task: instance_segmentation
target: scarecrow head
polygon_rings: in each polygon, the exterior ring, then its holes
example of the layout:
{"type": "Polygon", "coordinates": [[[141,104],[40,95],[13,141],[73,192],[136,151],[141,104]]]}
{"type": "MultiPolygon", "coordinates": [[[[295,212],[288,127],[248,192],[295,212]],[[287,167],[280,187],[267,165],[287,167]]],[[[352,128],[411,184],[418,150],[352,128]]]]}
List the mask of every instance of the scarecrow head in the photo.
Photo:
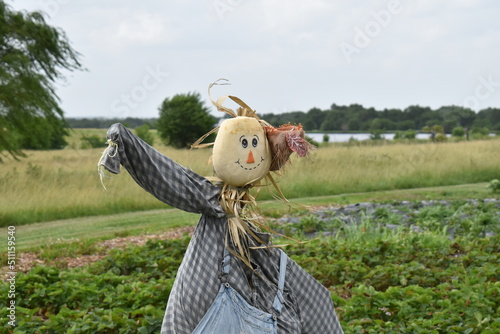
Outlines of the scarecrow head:
{"type": "Polygon", "coordinates": [[[216,175],[226,184],[237,187],[242,187],[250,185],[264,178],[269,171],[271,163],[271,154],[265,130],[256,118],[251,117],[240,116],[230,119],[226,119],[220,126],[213,148],[213,164],[216,175]]]}
{"type": "MultiPolygon", "coordinates": [[[[223,121],[217,129],[218,133],[214,143],[212,159],[215,173],[225,184],[234,187],[250,187],[268,175],[270,171],[279,171],[287,162],[294,151],[302,158],[314,147],[304,139],[304,132],[301,125],[286,125],[276,128],[259,118],[254,111],[238,98],[233,96],[223,96],[216,101],[212,101],[219,111],[223,111],[233,117],[223,121]],[[227,97],[241,106],[236,112],[221,105],[227,97]]],[[[210,85],[210,88],[218,82],[210,85]]]]}

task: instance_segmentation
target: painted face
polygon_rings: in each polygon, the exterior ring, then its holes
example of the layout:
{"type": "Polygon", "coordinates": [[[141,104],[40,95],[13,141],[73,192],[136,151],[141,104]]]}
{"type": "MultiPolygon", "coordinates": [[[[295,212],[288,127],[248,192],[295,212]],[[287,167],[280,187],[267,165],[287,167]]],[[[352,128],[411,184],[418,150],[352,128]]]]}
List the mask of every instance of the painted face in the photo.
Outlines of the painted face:
{"type": "Polygon", "coordinates": [[[239,187],[254,183],[260,180],[268,173],[271,162],[271,155],[265,132],[263,128],[255,118],[239,116],[235,118],[225,120],[221,125],[214,144],[213,151],[213,163],[215,171],[219,178],[229,185],[239,187]]]}

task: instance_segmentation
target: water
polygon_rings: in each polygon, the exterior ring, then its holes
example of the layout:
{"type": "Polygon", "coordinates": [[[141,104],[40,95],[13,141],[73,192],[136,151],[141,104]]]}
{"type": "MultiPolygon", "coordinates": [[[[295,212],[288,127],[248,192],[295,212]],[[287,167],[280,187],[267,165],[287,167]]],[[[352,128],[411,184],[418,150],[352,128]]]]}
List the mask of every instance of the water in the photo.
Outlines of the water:
{"type": "MultiPolygon", "coordinates": [[[[329,142],[348,142],[352,138],[360,141],[370,139],[371,133],[328,133],[329,138],[329,142]]],[[[324,133],[306,133],[308,137],[312,138],[317,142],[321,143],[323,140],[324,133]]],[[[416,139],[426,139],[426,140],[430,139],[431,133],[416,133],[416,139]]],[[[384,133],[381,135],[384,139],[389,140],[393,140],[396,134],[392,132],[390,133],[384,133]]],[[[495,136],[495,133],[490,133],[490,136],[495,136]]],[[[452,135],[448,134],[446,135],[449,137],[452,135]]]]}
{"type": "MultiPolygon", "coordinates": [[[[348,142],[352,138],[360,141],[370,139],[371,133],[328,133],[329,138],[329,142],[348,142]]],[[[317,142],[323,142],[324,133],[307,133],[307,136],[311,137],[317,142]]],[[[429,139],[431,135],[430,133],[418,133],[416,136],[417,139],[429,139]]],[[[396,133],[383,133],[381,136],[387,140],[393,140],[396,133]]]]}

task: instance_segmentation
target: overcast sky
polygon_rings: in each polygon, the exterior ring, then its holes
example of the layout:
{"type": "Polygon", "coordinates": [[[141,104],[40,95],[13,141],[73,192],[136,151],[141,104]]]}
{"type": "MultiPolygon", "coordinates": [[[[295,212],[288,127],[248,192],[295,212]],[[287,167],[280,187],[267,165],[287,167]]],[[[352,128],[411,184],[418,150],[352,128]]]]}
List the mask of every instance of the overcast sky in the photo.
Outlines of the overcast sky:
{"type": "Polygon", "coordinates": [[[492,0],[400,0],[362,1],[334,0],[146,0],[7,0],[14,9],[45,10],[48,23],[64,30],[75,49],[82,54],[81,61],[88,71],[69,73],[66,82],[58,84],[57,89],[66,117],[158,117],[158,107],[164,99],[180,93],[199,92],[208,105],[207,86],[218,78],[228,78],[232,85],[215,87],[213,93],[214,97],[227,94],[236,95],[260,113],[274,112],[307,111],[313,107],[328,109],[332,103],[343,105],[357,103],[378,109],[407,107],[415,104],[437,108],[444,105],[466,106],[476,110],[500,106],[500,2],[492,0]]]}

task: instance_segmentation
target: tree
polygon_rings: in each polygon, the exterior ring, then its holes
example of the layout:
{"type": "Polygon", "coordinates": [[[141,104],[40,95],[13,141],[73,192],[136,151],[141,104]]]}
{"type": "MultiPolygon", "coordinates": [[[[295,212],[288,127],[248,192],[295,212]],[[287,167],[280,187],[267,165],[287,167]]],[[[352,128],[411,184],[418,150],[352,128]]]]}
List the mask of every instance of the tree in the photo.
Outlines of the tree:
{"type": "Polygon", "coordinates": [[[80,55],[70,45],[64,32],[47,24],[41,12],[13,11],[4,1],[0,1],[0,154],[5,155],[5,151],[14,157],[22,156],[21,148],[34,148],[38,149],[59,148],[65,145],[64,137],[67,133],[65,129],[67,125],[55,91],[54,83],[59,79],[64,79],[61,70],[71,70],[82,69],[78,59],[80,55]]]}
{"type": "Polygon", "coordinates": [[[135,130],[136,135],[143,140],[148,144],[152,146],[154,145],[154,136],[153,134],[150,130],[150,126],[146,124],[143,124],[143,125],[136,127],[135,130]]]}
{"type": "Polygon", "coordinates": [[[187,94],[178,94],[171,98],[166,98],[162,103],[159,109],[160,113],[158,124],[158,131],[162,139],[166,145],[171,145],[177,148],[184,148],[188,147],[192,144],[200,137],[211,130],[214,126],[216,122],[216,118],[209,114],[209,109],[205,106],[198,93],[189,93],[187,94]]]}
{"type": "Polygon", "coordinates": [[[466,132],[465,129],[461,126],[457,126],[459,127],[455,127],[452,131],[452,136],[455,137],[464,137],[466,132]]]}

